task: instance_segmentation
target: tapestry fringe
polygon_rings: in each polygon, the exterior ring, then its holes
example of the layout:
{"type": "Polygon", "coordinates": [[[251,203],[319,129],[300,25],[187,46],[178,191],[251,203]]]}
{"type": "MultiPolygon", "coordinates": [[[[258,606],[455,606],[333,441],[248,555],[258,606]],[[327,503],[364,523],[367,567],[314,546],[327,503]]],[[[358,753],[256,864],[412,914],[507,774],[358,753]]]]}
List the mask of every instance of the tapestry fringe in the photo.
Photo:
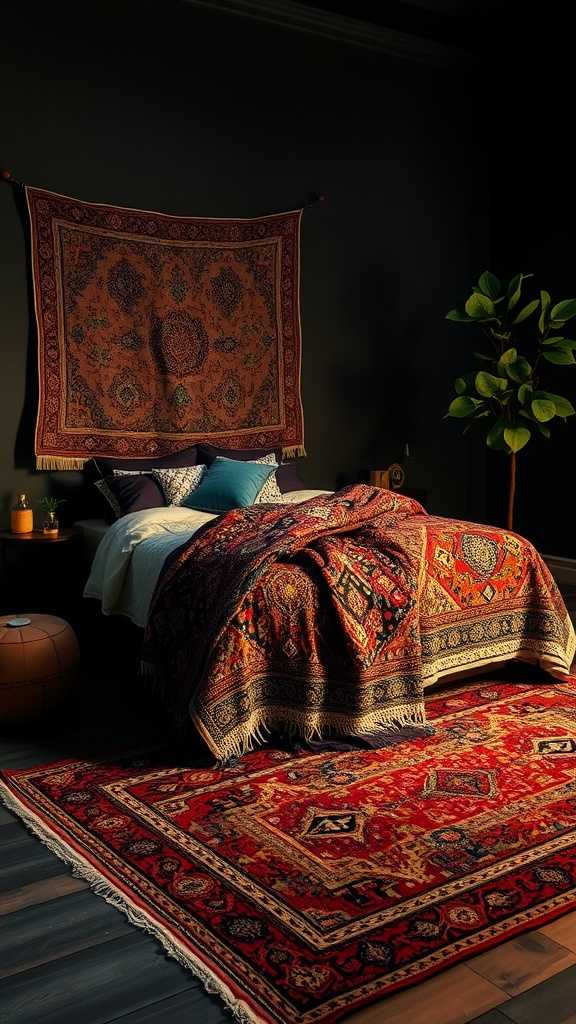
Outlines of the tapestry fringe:
{"type": "Polygon", "coordinates": [[[81,470],[88,459],[86,458],[69,458],[54,456],[40,456],[36,455],[36,470],[81,470]]]}
{"type": "Polygon", "coordinates": [[[295,459],[299,457],[306,457],[306,451],[304,445],[299,445],[297,446],[290,446],[282,448],[282,458],[288,460],[295,459]]]}
{"type": "Polygon", "coordinates": [[[150,918],[125,895],[117,889],[75,851],[58,837],[46,823],[40,821],[11,791],[0,779],[0,796],[7,808],[19,817],[28,829],[41,840],[48,849],[71,867],[73,876],[84,879],[95,893],[126,916],[131,924],[144,930],[160,942],[166,952],[198,978],[208,993],[219,996],[239,1024],[265,1024],[262,1018],[258,1016],[241,1000],[236,998],[226,984],[222,981],[191,951],[182,949],[165,928],[150,918]]]}

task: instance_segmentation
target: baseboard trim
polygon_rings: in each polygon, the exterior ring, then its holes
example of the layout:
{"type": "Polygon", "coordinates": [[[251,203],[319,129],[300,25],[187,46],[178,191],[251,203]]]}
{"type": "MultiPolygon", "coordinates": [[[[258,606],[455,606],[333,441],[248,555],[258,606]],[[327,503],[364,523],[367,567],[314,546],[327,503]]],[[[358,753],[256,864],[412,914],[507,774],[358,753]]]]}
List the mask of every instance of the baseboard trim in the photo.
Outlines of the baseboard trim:
{"type": "Polygon", "coordinates": [[[555,579],[557,583],[571,584],[576,585],[576,559],[569,558],[562,556],[548,555],[544,554],[543,558],[555,579]]]}

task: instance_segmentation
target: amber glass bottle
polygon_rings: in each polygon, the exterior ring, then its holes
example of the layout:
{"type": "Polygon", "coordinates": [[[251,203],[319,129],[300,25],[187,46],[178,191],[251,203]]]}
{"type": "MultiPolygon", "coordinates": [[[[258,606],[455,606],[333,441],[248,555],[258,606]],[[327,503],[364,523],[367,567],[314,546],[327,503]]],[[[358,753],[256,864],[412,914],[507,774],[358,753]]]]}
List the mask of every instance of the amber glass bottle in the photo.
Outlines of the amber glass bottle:
{"type": "Polygon", "coordinates": [[[11,511],[11,531],[15,533],[29,533],[33,531],[33,511],[27,497],[25,493],[21,493],[11,511]]]}

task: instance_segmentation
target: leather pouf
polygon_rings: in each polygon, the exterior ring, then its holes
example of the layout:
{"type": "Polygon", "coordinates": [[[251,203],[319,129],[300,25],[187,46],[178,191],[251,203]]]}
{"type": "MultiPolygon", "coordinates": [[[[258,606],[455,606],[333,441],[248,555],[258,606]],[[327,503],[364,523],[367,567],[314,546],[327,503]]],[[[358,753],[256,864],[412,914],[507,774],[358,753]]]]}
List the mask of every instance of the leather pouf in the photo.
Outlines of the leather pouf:
{"type": "Polygon", "coordinates": [[[35,719],[57,706],[72,684],[79,665],[79,647],[74,631],[64,619],[49,614],[22,614],[0,617],[0,724],[35,719]]]}

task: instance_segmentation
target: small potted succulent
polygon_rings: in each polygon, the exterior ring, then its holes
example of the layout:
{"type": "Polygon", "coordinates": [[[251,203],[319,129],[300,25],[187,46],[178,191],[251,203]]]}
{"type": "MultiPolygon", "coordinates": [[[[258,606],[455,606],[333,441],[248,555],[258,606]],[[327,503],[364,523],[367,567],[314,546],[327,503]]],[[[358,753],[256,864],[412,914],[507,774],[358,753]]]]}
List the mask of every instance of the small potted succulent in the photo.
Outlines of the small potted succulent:
{"type": "Polygon", "coordinates": [[[64,503],[66,499],[60,499],[52,497],[44,496],[37,501],[43,512],[42,532],[48,535],[57,536],[59,531],[59,522],[56,515],[58,507],[64,503]]]}

